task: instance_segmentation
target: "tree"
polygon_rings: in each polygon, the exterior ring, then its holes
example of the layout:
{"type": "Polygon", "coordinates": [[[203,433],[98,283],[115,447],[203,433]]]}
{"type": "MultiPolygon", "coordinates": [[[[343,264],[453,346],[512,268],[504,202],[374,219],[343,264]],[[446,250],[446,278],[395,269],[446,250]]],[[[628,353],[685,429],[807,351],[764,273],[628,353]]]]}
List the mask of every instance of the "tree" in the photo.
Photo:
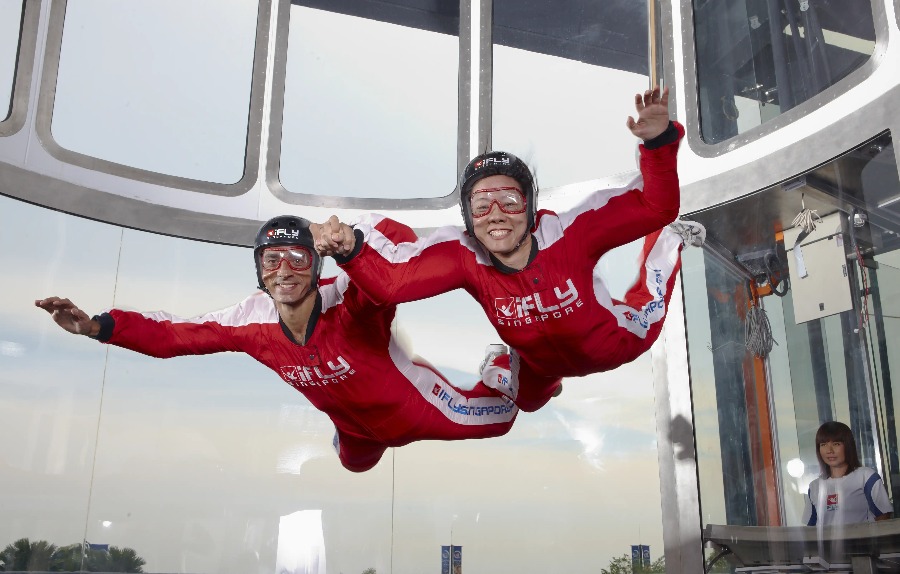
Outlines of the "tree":
{"type": "Polygon", "coordinates": [[[43,540],[32,542],[27,538],[22,538],[6,546],[0,554],[0,560],[3,564],[2,571],[50,571],[57,549],[55,545],[43,540]]]}
{"type": "Polygon", "coordinates": [[[83,569],[84,551],[82,543],[75,543],[59,548],[54,557],[54,563],[50,571],[61,572],[69,572],[80,571],[83,569]]]}
{"type": "Polygon", "coordinates": [[[632,574],[631,556],[626,554],[613,559],[607,568],[601,569],[601,574],[632,574]]]}
{"type": "Polygon", "coordinates": [[[612,560],[607,568],[601,569],[601,574],[665,574],[665,560],[663,556],[652,562],[649,566],[643,567],[639,565],[633,567],[631,555],[625,554],[612,560]]]}
{"type": "Polygon", "coordinates": [[[363,574],[377,574],[376,569],[372,567],[370,567],[368,568],[361,573],[363,574]]]}
{"type": "Polygon", "coordinates": [[[44,540],[33,542],[26,538],[22,538],[7,546],[0,553],[0,572],[20,571],[63,572],[85,571],[100,572],[143,573],[142,567],[147,563],[130,548],[120,548],[113,546],[106,550],[86,548],[84,544],[77,543],[59,548],[44,540]]]}
{"type": "Polygon", "coordinates": [[[95,572],[111,572],[134,573],[143,573],[142,568],[147,562],[137,555],[135,550],[131,548],[120,548],[112,545],[108,550],[89,549],[86,553],[85,570],[95,572]]]}

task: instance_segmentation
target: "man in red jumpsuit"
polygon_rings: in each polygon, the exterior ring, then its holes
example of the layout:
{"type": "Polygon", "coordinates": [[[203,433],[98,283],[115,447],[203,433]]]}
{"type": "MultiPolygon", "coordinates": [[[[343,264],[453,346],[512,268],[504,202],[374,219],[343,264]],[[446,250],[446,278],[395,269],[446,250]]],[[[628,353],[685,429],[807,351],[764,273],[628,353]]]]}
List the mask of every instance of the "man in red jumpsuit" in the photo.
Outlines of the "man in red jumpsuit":
{"type": "MultiPolygon", "coordinates": [[[[375,466],[387,448],[427,439],[446,440],[495,437],[509,432],[519,409],[505,396],[479,382],[471,391],[454,387],[425,361],[408,356],[390,334],[396,306],[375,304],[358,289],[346,274],[320,280],[322,261],[315,250],[309,221],[291,216],[281,216],[268,221],[258,232],[253,251],[260,291],[229,308],[185,320],[164,312],[142,313],[114,309],[92,318],[67,299],[52,297],[34,302],[65,330],[158,358],[232,351],[246,353],[272,369],[335,422],[335,447],[345,469],[361,473],[375,466]]],[[[393,238],[399,241],[416,239],[409,228],[397,227],[393,238]]]]}

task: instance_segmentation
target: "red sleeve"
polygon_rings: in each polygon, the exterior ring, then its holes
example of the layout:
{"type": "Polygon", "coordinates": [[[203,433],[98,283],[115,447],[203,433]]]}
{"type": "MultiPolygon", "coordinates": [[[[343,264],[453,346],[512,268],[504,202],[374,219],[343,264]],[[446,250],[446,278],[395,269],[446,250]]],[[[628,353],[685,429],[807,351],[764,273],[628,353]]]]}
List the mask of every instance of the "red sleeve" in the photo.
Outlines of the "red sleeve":
{"type": "Polygon", "coordinates": [[[678,140],[673,143],[651,150],[639,145],[641,179],[624,188],[600,190],[594,193],[574,209],[559,216],[565,232],[578,239],[577,244],[582,245],[590,257],[596,259],[611,249],[634,241],[666,226],[677,218],[680,206],[680,189],[677,170],[677,151],[685,130],[681,124],[673,122],[678,132],[678,140]]]}
{"type": "Polygon", "coordinates": [[[415,235],[407,226],[375,214],[360,219],[354,227],[362,232],[364,244],[356,256],[339,266],[350,275],[353,282],[371,299],[378,304],[394,304],[423,299],[465,286],[463,258],[468,249],[461,244],[462,232],[452,227],[439,229],[427,237],[415,240],[415,235]],[[409,240],[397,241],[401,237],[409,240]]]}
{"type": "Polygon", "coordinates": [[[232,335],[234,327],[224,326],[234,323],[228,319],[238,314],[240,306],[236,306],[220,312],[212,313],[192,319],[183,319],[164,312],[146,314],[115,309],[108,312],[116,323],[108,343],[154,357],[161,358],[189,355],[199,355],[230,351],[241,351],[237,344],[236,338],[232,335]]]}

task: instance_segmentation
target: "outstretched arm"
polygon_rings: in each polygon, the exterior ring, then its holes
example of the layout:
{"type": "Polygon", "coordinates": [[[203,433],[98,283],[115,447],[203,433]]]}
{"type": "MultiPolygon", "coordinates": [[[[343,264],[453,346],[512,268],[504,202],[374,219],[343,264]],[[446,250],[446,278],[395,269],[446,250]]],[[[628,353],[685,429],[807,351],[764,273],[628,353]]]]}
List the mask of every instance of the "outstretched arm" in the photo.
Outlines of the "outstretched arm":
{"type": "Polygon", "coordinates": [[[97,336],[101,330],[99,322],[90,318],[87,314],[68,299],[54,296],[35,301],[35,306],[47,311],[55,323],[68,332],[79,335],[97,336]]]}
{"type": "Polygon", "coordinates": [[[274,312],[269,298],[257,293],[237,305],[189,319],[184,319],[162,311],[146,313],[114,309],[91,318],[68,299],[53,297],[35,301],[35,306],[46,310],[60,327],[70,333],[88,335],[102,342],[129,349],[151,356],[161,358],[188,355],[197,355],[228,351],[242,351],[241,339],[236,333],[246,326],[258,323],[261,316],[265,323],[274,312]]]}
{"type": "Polygon", "coordinates": [[[600,257],[610,249],[643,237],[669,224],[677,217],[680,204],[680,192],[677,169],[677,153],[684,130],[680,124],[669,119],[668,104],[668,90],[656,88],[634,96],[634,102],[637,113],[637,120],[629,116],[626,124],[631,132],[645,141],[639,146],[641,179],[625,187],[599,190],[589,195],[576,207],[560,216],[567,233],[577,234],[589,258],[600,257]]]}

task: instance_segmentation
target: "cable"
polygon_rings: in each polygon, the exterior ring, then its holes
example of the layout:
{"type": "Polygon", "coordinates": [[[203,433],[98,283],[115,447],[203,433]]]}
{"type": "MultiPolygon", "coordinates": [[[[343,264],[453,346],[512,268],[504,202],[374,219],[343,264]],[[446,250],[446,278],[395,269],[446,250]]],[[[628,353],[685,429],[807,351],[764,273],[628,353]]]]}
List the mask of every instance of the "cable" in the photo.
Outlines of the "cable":
{"type": "Polygon", "coordinates": [[[766,313],[764,309],[755,305],[748,308],[745,337],[745,344],[748,350],[756,356],[760,358],[765,358],[773,348],[774,341],[771,330],[771,326],[766,313]]]}
{"type": "Polygon", "coordinates": [[[790,288],[790,281],[788,278],[778,279],[778,274],[776,271],[779,261],[777,255],[770,253],[765,256],[764,261],[766,269],[765,277],[771,288],[772,293],[779,297],[784,297],[790,288]],[[780,291],[778,288],[779,286],[784,286],[780,291]],[[775,265],[772,264],[774,260],[775,265]]]}
{"type": "Polygon", "coordinates": [[[805,208],[805,203],[804,194],[801,194],[801,204],[802,208],[792,222],[792,227],[800,227],[806,235],[808,235],[815,230],[817,222],[821,222],[821,217],[817,214],[817,210],[812,210],[805,208]]]}
{"type": "Polygon", "coordinates": [[[775,342],[773,337],[769,320],[765,310],[761,308],[755,287],[751,281],[750,287],[751,299],[751,305],[747,312],[745,327],[745,347],[755,356],[761,358],[766,358],[772,349],[775,342]]]}

